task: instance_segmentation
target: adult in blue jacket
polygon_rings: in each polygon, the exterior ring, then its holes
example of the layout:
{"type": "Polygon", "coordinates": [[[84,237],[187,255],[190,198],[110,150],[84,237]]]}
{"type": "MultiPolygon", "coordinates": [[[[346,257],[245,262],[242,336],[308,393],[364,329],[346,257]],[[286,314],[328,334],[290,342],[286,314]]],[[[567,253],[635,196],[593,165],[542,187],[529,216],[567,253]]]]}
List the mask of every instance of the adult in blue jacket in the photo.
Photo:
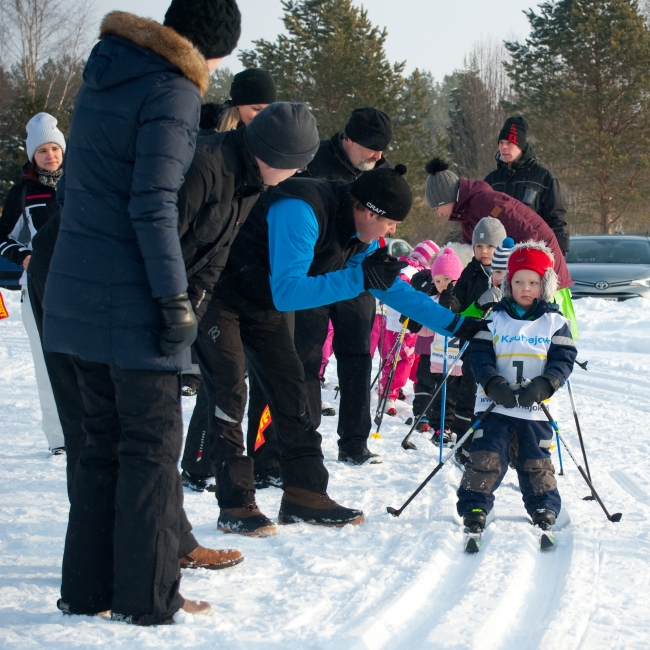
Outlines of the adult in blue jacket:
{"type": "Polygon", "coordinates": [[[118,11],[104,17],[99,40],[88,60],[74,110],[66,159],[65,187],[60,188],[61,225],[44,297],[44,337],[46,349],[74,355],[86,412],[84,423],[87,441],[78,464],[64,552],[60,609],[69,614],[93,614],[111,609],[113,618],[144,625],[166,622],[180,607],[199,613],[210,611],[208,603],[185,601],[179,592],[180,574],[178,556],[182,488],[177,467],[182,441],[179,371],[189,367],[189,347],[196,333],[196,323],[187,294],[187,281],[177,229],[177,194],[194,152],[202,94],[208,89],[210,69],[218,67],[221,58],[235,48],[240,32],[240,13],[234,0],[172,0],[163,24],[118,11]]]}
{"type": "Polygon", "coordinates": [[[209,423],[216,427],[212,457],[217,473],[217,497],[220,507],[218,527],[227,532],[258,535],[275,533],[272,522],[256,507],[252,460],[245,456],[242,426],[246,397],[244,377],[244,349],[251,373],[259,380],[269,405],[279,440],[284,491],[279,516],[280,523],[304,522],[332,526],[363,522],[363,512],[342,506],[327,496],[328,473],[323,462],[320,437],[306,411],[306,394],[303,369],[283,312],[314,308],[351,298],[369,290],[393,307],[440,333],[471,336],[477,325],[449,312],[396,278],[404,265],[377,248],[377,239],[394,232],[398,223],[406,218],[412,203],[412,194],[403,176],[406,168],[402,164],[393,169],[379,169],[366,172],[353,182],[291,178],[259,199],[234,244],[209,307],[200,324],[201,340],[211,342],[202,348],[212,359],[213,374],[209,379],[210,412],[217,414],[209,423]]]}

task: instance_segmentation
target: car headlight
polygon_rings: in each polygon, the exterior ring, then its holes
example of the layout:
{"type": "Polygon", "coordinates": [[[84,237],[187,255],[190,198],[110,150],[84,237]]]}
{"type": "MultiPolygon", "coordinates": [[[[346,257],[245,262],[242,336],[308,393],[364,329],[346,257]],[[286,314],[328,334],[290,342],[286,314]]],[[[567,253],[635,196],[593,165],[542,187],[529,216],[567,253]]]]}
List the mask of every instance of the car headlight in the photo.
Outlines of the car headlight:
{"type": "Polygon", "coordinates": [[[646,278],[644,279],[640,279],[634,280],[629,284],[636,286],[640,286],[649,287],[650,289],[650,278],[646,278]]]}

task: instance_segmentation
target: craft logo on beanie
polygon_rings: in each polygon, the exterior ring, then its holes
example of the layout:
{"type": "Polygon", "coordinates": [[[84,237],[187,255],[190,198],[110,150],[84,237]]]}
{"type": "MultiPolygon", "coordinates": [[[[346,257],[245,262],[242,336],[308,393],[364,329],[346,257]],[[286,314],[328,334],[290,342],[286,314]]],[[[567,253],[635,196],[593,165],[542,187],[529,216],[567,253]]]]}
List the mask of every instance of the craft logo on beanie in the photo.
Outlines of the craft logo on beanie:
{"type": "Polygon", "coordinates": [[[452,248],[445,248],[435,259],[433,263],[431,273],[432,277],[439,275],[445,275],[455,282],[460,276],[463,270],[463,264],[452,248]]]}
{"type": "Polygon", "coordinates": [[[407,170],[405,165],[399,164],[393,169],[382,167],[373,169],[363,173],[354,181],[350,185],[350,191],[356,200],[379,216],[385,217],[394,221],[402,221],[407,217],[412,205],[412,194],[407,182],[403,177],[407,170]]]}

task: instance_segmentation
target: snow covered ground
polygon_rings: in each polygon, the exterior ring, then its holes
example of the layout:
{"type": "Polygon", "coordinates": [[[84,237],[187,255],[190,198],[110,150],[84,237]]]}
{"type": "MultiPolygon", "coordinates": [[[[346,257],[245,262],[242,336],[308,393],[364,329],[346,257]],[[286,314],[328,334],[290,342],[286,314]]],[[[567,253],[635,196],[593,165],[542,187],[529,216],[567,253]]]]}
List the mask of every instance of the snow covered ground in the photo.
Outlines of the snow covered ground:
{"type": "MultiPolygon", "coordinates": [[[[409,407],[400,402],[398,417],[384,422],[382,440],[371,440],[371,448],[383,455],[383,465],[353,468],[336,461],[336,418],[323,418],[324,453],[330,474],[330,494],[343,504],[363,508],[367,520],[362,526],[330,529],[300,525],[279,528],[276,537],[254,540],[216,532],[217,507],[213,495],[186,492],[185,503],[197,537],[205,546],[241,548],[247,559],[238,567],[223,571],[190,571],[185,574],[181,590],[185,596],[210,600],[216,612],[212,618],[197,617],[176,625],[142,629],[97,618],[65,617],[56,610],[67,508],[63,457],[49,457],[41,424],[30,349],[20,319],[17,293],[3,291],[10,315],[0,326],[0,648],[172,647],[177,648],[400,648],[543,649],[646,648],[650,645],[650,444],[647,431],[650,412],[650,302],[638,299],[619,304],[590,299],[575,302],[581,329],[579,360],[590,360],[588,373],[576,368],[573,383],[595,485],[611,512],[623,512],[621,523],[609,523],[596,503],[581,500],[589,491],[565,452],[565,476],[558,478],[566,514],[564,527],[556,534],[557,550],[541,554],[531,525],[527,523],[513,472],[508,474],[497,494],[496,518],[488,527],[480,553],[473,557],[462,552],[462,532],[452,506],[461,471],[449,463],[398,520],[385,513],[388,505],[398,507],[437,463],[437,450],[425,438],[414,438],[419,450],[407,452],[400,448],[409,407]]],[[[558,421],[578,454],[579,447],[566,390],[559,397],[558,421]]],[[[269,516],[276,517],[282,492],[272,487],[259,493],[258,503],[269,516]]],[[[327,371],[331,389],[335,386],[335,361],[327,371]]],[[[186,399],[184,405],[187,423],[195,400],[186,399]]]]}

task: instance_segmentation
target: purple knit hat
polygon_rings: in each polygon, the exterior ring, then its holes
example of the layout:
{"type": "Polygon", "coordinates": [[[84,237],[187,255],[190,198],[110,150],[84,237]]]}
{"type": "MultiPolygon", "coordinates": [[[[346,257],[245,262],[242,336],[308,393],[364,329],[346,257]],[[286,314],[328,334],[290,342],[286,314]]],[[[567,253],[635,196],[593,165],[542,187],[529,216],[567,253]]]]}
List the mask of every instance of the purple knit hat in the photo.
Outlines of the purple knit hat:
{"type": "Polygon", "coordinates": [[[432,277],[439,274],[449,276],[453,281],[457,281],[463,270],[463,265],[460,259],[451,248],[445,248],[436,258],[433,263],[431,272],[432,277]]]}
{"type": "Polygon", "coordinates": [[[439,253],[440,249],[434,241],[430,240],[426,240],[419,243],[414,249],[410,255],[410,257],[414,258],[426,267],[430,267],[432,258],[439,253]]]}

